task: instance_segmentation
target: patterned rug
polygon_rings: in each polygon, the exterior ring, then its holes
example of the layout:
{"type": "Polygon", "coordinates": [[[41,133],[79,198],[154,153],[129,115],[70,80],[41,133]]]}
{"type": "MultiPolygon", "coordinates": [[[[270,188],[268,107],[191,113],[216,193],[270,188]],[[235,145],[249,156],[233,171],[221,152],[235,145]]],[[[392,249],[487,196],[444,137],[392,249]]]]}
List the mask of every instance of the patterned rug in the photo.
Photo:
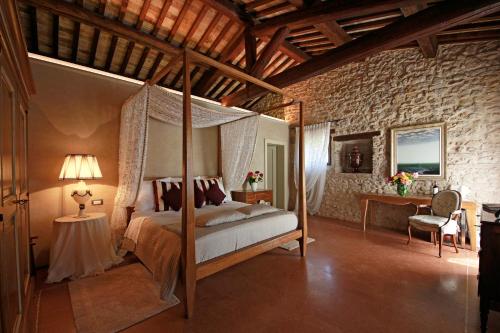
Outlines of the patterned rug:
{"type": "MultiPolygon", "coordinates": [[[[296,250],[295,249],[299,248],[299,242],[296,240],[292,240],[292,241],[285,243],[278,247],[290,251],[296,250]]],[[[315,239],[310,237],[308,237],[307,242],[307,244],[309,244],[315,241],[315,239]]]]}
{"type": "Polygon", "coordinates": [[[98,276],[81,279],[69,283],[70,296],[77,329],[79,333],[100,333],[120,331],[157,314],[179,303],[176,297],[167,302],[160,299],[159,287],[154,281],[150,272],[139,262],[114,269],[98,276]]]}

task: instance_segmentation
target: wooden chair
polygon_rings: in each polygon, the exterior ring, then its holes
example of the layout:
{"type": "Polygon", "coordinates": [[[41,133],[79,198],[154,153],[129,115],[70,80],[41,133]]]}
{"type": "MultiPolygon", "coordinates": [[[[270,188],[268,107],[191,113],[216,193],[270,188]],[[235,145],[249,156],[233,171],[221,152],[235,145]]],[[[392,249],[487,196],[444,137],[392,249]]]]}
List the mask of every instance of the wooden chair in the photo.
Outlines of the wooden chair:
{"type": "Polygon", "coordinates": [[[458,191],[450,190],[439,191],[433,198],[430,209],[431,209],[431,215],[416,215],[409,217],[408,232],[408,236],[409,236],[407,244],[410,244],[411,238],[411,228],[431,232],[433,237],[434,245],[436,245],[436,238],[438,238],[439,244],[439,258],[441,256],[443,237],[450,236],[456,251],[458,254],[458,250],[456,243],[457,234],[459,229],[458,220],[462,213],[461,208],[461,204],[462,200],[461,195],[458,191]]]}

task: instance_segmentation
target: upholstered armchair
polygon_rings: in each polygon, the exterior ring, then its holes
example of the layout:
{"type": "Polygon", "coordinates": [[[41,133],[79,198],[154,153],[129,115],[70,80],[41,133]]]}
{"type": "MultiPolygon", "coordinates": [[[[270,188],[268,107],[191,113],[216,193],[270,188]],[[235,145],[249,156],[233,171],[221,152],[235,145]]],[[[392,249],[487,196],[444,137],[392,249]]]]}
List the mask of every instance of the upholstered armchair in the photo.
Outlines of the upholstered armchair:
{"type": "Polygon", "coordinates": [[[441,257],[442,246],[443,238],[447,236],[451,237],[456,252],[458,253],[458,249],[456,245],[456,238],[459,230],[458,221],[461,215],[461,204],[462,200],[461,195],[458,191],[448,190],[438,192],[433,198],[430,209],[431,209],[431,215],[416,215],[409,217],[408,234],[408,245],[411,241],[411,229],[412,227],[419,230],[431,232],[434,241],[434,245],[436,245],[436,238],[438,238],[439,246],[439,257],[441,257]]]}

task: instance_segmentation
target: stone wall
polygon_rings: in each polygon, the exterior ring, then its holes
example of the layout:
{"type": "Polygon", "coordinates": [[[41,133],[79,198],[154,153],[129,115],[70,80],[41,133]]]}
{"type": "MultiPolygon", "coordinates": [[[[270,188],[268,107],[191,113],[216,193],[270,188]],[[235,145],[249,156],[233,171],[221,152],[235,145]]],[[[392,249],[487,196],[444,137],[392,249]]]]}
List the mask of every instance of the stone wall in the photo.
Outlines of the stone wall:
{"type": "MultiPolygon", "coordinates": [[[[390,173],[390,128],[445,121],[447,130],[447,162],[446,179],[437,183],[442,188],[464,185],[471,189],[470,197],[480,202],[500,202],[500,41],[440,46],[438,56],[433,59],[424,59],[418,49],[408,49],[384,52],[358,63],[354,63],[286,88],[287,93],[300,98],[305,102],[305,123],[332,121],[337,135],[351,134],[372,131],[381,131],[382,135],[374,137],[373,174],[363,175],[333,173],[333,167],[328,171],[326,189],[319,215],[357,222],[360,220],[359,205],[356,194],[362,192],[395,193],[394,188],[385,184],[384,179],[390,173]]],[[[384,209],[377,209],[377,224],[404,230],[406,217],[414,212],[412,208],[384,209]]],[[[297,121],[296,108],[291,107],[271,113],[293,123],[297,121]]],[[[431,181],[419,181],[411,186],[412,193],[430,193],[431,181]]],[[[277,105],[280,101],[275,96],[262,100],[256,108],[265,109],[270,104],[277,105]]]]}

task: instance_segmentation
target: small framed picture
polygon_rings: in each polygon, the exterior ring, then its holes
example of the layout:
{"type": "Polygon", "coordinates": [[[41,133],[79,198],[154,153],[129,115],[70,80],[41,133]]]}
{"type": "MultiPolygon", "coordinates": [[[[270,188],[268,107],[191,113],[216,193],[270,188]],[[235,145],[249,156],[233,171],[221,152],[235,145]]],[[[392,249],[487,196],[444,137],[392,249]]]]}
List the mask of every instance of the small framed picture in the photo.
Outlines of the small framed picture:
{"type": "Polygon", "coordinates": [[[446,142],[445,123],[433,123],[435,124],[418,125],[391,129],[391,176],[401,171],[408,172],[419,172],[419,179],[444,179],[446,170],[446,142]]]}

